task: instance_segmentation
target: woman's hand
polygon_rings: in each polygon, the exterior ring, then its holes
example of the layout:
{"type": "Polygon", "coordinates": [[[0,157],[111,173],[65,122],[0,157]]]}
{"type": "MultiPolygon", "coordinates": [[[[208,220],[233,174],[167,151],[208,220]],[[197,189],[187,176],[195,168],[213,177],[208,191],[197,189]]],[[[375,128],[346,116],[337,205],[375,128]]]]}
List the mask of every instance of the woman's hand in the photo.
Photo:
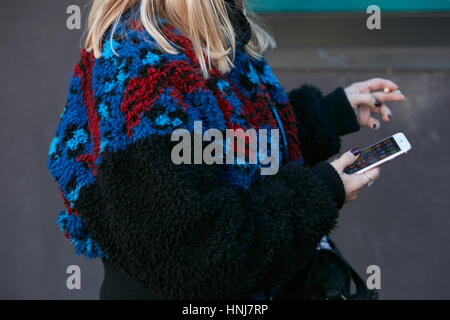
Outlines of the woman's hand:
{"type": "Polygon", "coordinates": [[[372,129],[378,129],[380,126],[380,121],[371,116],[372,113],[381,114],[384,121],[389,122],[391,118],[392,114],[391,110],[385,105],[385,101],[404,101],[405,97],[400,91],[396,91],[400,88],[395,83],[389,80],[380,78],[375,78],[366,81],[355,83],[345,89],[346,95],[356,114],[360,126],[366,126],[372,129]]]}
{"type": "Polygon", "coordinates": [[[340,176],[344,186],[346,196],[345,203],[356,199],[359,192],[361,188],[365,186],[373,180],[375,180],[379,177],[380,173],[380,168],[376,167],[366,172],[367,175],[357,173],[349,175],[344,173],[344,169],[348,166],[355,162],[358,157],[359,157],[359,153],[356,155],[350,151],[348,151],[339,158],[330,163],[333,166],[340,176]]]}

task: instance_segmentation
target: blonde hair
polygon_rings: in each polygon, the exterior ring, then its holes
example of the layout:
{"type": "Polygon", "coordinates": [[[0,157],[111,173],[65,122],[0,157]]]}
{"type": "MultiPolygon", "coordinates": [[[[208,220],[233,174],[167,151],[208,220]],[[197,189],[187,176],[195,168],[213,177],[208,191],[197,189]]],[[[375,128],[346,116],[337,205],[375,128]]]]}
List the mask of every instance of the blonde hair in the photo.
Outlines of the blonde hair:
{"type": "MultiPolygon", "coordinates": [[[[135,4],[140,2],[140,23],[164,51],[170,54],[178,54],[177,47],[164,36],[159,27],[158,19],[163,18],[186,36],[190,40],[204,76],[208,78],[208,69],[214,66],[222,73],[229,72],[233,66],[236,47],[236,37],[226,9],[226,0],[94,0],[89,16],[89,29],[85,44],[86,51],[94,51],[95,57],[100,57],[102,49],[103,38],[109,27],[113,26],[111,34],[110,44],[112,47],[112,37],[121,17],[125,11],[135,4]]],[[[236,7],[240,8],[247,17],[252,29],[252,38],[245,47],[246,52],[251,56],[258,59],[268,47],[275,48],[276,43],[269,33],[263,29],[262,25],[255,15],[245,9],[244,0],[234,0],[236,7]]]]}

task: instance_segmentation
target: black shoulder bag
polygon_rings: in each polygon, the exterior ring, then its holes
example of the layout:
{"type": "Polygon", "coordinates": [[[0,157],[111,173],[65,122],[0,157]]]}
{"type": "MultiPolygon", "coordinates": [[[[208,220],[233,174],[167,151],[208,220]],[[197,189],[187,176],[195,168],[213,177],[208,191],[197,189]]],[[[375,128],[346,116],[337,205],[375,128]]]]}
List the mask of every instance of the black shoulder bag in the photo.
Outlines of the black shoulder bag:
{"type": "Polygon", "coordinates": [[[300,272],[290,281],[286,284],[278,288],[273,296],[274,300],[378,300],[378,292],[367,288],[364,281],[342,256],[334,243],[328,239],[331,249],[327,249],[315,250],[313,259],[305,272],[300,272]],[[352,294],[351,289],[353,283],[356,290],[356,292],[352,294]]]}
{"type": "Polygon", "coordinates": [[[340,252],[332,241],[328,239],[331,249],[326,249],[316,250],[315,255],[309,268],[304,283],[304,285],[298,298],[305,300],[378,300],[378,291],[368,289],[364,281],[342,256],[340,252]],[[351,293],[351,284],[354,283],[356,289],[356,293],[351,293]]]}

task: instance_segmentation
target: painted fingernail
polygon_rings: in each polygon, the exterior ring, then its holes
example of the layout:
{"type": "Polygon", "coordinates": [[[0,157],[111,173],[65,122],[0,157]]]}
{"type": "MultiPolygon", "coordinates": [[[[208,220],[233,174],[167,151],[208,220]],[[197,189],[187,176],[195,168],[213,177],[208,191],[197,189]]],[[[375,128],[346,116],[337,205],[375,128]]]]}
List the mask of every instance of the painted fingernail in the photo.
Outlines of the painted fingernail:
{"type": "Polygon", "coordinates": [[[375,124],[373,124],[373,129],[376,129],[377,127],[377,125],[375,124]]]}
{"type": "Polygon", "coordinates": [[[376,101],[374,105],[377,107],[381,107],[382,105],[382,103],[377,100],[376,101]]]}
{"type": "Polygon", "coordinates": [[[351,153],[355,156],[359,155],[361,153],[360,148],[355,148],[351,150],[351,153]]]}
{"type": "Polygon", "coordinates": [[[392,115],[390,114],[388,114],[388,118],[391,119],[392,117],[392,115]]]}

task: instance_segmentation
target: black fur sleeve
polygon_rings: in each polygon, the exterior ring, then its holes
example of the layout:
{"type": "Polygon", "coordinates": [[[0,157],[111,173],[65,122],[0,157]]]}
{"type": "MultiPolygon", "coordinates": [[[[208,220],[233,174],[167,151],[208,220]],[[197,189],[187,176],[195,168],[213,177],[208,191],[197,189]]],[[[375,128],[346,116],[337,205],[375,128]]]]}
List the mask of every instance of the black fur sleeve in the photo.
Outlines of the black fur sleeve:
{"type": "Polygon", "coordinates": [[[339,87],[333,92],[326,96],[322,96],[320,90],[313,86],[309,85],[304,85],[299,88],[292,90],[289,94],[289,99],[296,115],[298,125],[299,137],[302,144],[302,151],[305,161],[308,165],[313,165],[320,161],[325,160],[338,153],[341,147],[340,136],[359,130],[359,125],[357,121],[356,116],[349,102],[343,89],[339,87]]]}
{"type": "Polygon", "coordinates": [[[223,165],[173,165],[170,156],[173,144],[168,136],[151,135],[134,143],[125,150],[114,153],[104,152],[95,184],[82,190],[75,205],[83,215],[89,233],[107,253],[109,261],[119,267],[134,279],[147,287],[156,299],[218,299],[240,297],[289,281],[295,273],[305,268],[321,237],[332,231],[338,217],[338,211],[330,193],[313,170],[296,164],[283,165],[277,175],[266,177],[262,182],[256,183],[247,191],[238,190],[217,178],[223,171],[223,165]]]}

